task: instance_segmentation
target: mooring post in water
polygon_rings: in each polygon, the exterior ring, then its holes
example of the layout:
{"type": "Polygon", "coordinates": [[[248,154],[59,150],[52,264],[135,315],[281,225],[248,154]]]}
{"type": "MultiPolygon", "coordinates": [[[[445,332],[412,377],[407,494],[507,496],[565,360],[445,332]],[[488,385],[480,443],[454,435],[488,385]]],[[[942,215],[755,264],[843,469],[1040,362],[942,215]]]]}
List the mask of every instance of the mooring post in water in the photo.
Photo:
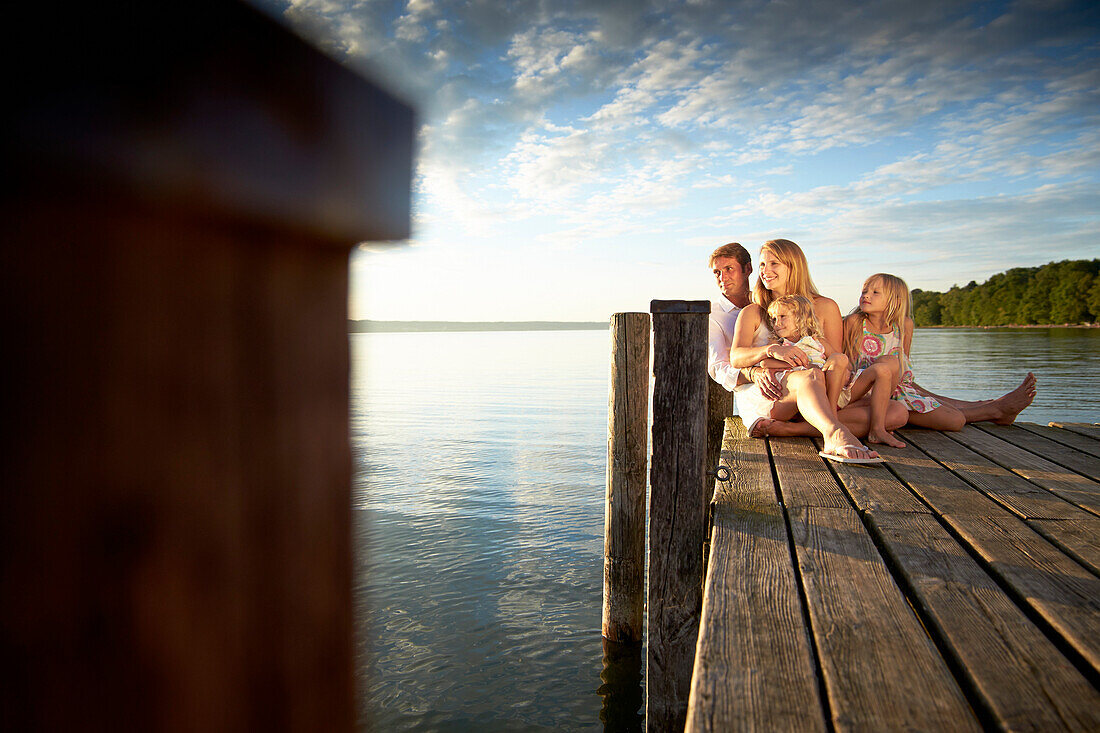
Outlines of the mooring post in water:
{"type": "Polygon", "coordinates": [[[653,419],[650,482],[649,537],[648,636],[646,675],[646,725],[648,731],[683,730],[686,716],[702,600],[703,560],[707,507],[710,496],[707,478],[707,431],[708,377],[706,369],[707,327],[710,308],[709,301],[655,301],[650,302],[653,319],[653,419]]]}
{"type": "Polygon", "coordinates": [[[612,357],[609,396],[607,489],[605,509],[605,546],[602,633],[606,640],[621,643],[641,643],[643,632],[645,561],[645,515],[650,345],[650,317],[648,313],[616,313],[611,318],[612,357]]]}

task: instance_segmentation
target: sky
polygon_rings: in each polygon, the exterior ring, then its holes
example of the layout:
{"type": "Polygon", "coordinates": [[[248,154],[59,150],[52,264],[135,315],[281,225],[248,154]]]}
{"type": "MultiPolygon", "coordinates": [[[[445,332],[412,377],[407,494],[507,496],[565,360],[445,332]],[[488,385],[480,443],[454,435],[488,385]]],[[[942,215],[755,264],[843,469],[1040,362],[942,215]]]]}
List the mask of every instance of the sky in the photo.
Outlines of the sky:
{"type": "Polygon", "coordinates": [[[737,240],[756,258],[764,240],[787,237],[804,248],[817,286],[846,312],[855,305],[863,278],[878,271],[897,274],[913,288],[944,290],[1009,268],[1100,256],[1100,3],[1050,0],[1019,2],[845,2],[838,0],[777,2],[554,0],[252,0],[336,58],[359,70],[416,107],[418,118],[411,239],[403,243],[361,243],[352,255],[349,317],[388,320],[537,320],[604,321],[614,312],[647,311],[651,299],[710,299],[716,293],[706,260],[714,247],[737,240]]]}

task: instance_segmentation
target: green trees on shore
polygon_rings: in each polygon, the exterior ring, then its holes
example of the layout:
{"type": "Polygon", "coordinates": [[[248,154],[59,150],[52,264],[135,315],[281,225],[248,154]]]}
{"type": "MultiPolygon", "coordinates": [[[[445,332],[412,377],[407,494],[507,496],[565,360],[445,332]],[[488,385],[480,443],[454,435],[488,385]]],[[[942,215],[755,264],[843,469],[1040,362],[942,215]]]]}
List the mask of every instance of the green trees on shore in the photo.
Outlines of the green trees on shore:
{"type": "Polygon", "coordinates": [[[916,326],[991,326],[1095,323],[1100,320],[1100,259],[1087,260],[1066,260],[1032,268],[1014,268],[991,277],[981,285],[972,281],[964,287],[953,286],[946,292],[912,290],[913,314],[916,326]]]}

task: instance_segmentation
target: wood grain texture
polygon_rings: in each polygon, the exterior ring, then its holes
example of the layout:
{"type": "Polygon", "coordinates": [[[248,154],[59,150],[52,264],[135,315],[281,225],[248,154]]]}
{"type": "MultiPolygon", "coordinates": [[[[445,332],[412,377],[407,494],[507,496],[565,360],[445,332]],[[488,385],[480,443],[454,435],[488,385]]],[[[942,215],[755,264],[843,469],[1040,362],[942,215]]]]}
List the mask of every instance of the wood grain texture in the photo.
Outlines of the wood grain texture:
{"type": "Polygon", "coordinates": [[[791,528],[835,730],[980,730],[980,726],[951,673],[895,583],[862,523],[851,509],[806,507],[789,510],[791,528]]]}
{"type": "Polygon", "coordinates": [[[605,521],[604,582],[602,634],[605,639],[621,643],[642,642],[645,595],[646,470],[648,455],[648,431],[650,336],[650,318],[648,313],[620,313],[612,316],[610,326],[611,344],[605,521]]]}
{"type": "Polygon", "coordinates": [[[722,450],[726,431],[726,420],[733,417],[736,411],[733,394],[711,379],[707,379],[707,394],[708,398],[706,423],[707,441],[706,466],[708,472],[713,472],[720,463],[722,450]]]}
{"type": "MultiPolygon", "coordinates": [[[[830,467],[841,483],[847,496],[861,512],[871,513],[881,511],[931,513],[930,509],[917,498],[909,489],[887,470],[867,470],[873,466],[854,464],[832,463],[830,467]]],[[[896,455],[901,455],[898,449],[876,445],[874,449],[889,461],[896,455]]],[[[815,447],[820,449],[821,445],[820,439],[814,439],[815,447]]]]}
{"type": "MultiPolygon", "coordinates": [[[[818,449],[809,438],[769,438],[768,442],[773,454],[782,492],[783,503],[788,507],[851,507],[850,502],[838,485],[826,465],[825,460],[818,455],[818,449]]],[[[872,470],[877,467],[863,466],[872,470]]]]}
{"type": "Polygon", "coordinates": [[[703,571],[703,550],[709,494],[705,472],[707,386],[706,359],[707,313],[654,313],[653,318],[653,420],[650,483],[651,489],[649,543],[647,682],[647,726],[648,730],[682,729],[686,715],[702,599],[703,571]]]}
{"type": "Polygon", "coordinates": [[[886,453],[891,468],[908,486],[940,515],[985,514],[1009,511],[995,501],[979,491],[931,457],[917,447],[937,435],[936,441],[950,440],[941,434],[935,434],[931,431],[905,430],[897,433],[907,444],[906,448],[892,450],[886,453]]]}
{"type": "Polygon", "coordinates": [[[14,34],[2,47],[6,60],[35,58],[32,72],[15,76],[6,87],[0,158],[9,184],[0,200],[0,302],[8,338],[18,346],[5,360],[4,420],[13,426],[0,461],[0,642],[8,675],[0,693],[3,727],[15,731],[351,731],[355,723],[352,641],[347,295],[349,251],[360,240],[405,238],[409,230],[413,111],[246,3],[197,0],[173,8],[170,23],[155,5],[113,2],[57,8],[33,3],[8,9],[11,28],[50,27],[53,47],[43,55],[33,33],[14,34]]]}
{"type": "Polygon", "coordinates": [[[1018,422],[1014,424],[1021,428],[1068,446],[1094,457],[1100,458],[1100,441],[1062,428],[1051,426],[1042,426],[1031,423],[1024,423],[1018,422]]]}
{"type": "Polygon", "coordinates": [[[906,459],[892,463],[900,478],[928,503],[988,564],[987,569],[998,574],[1036,613],[1043,617],[1091,664],[1095,665],[1100,641],[1100,617],[1097,612],[1100,596],[1099,579],[1033,530],[1019,518],[983,495],[970,488],[971,500],[965,500],[968,484],[911,446],[903,450],[906,459]]]}
{"type": "Polygon", "coordinates": [[[1100,579],[1069,557],[1014,516],[1002,514],[984,517],[974,515],[943,517],[988,565],[990,571],[998,575],[1082,657],[1096,672],[1100,672],[1100,579]]]}
{"type": "Polygon", "coordinates": [[[1100,515],[1100,483],[1024,450],[971,426],[966,426],[962,431],[949,434],[951,438],[1043,488],[1095,514],[1100,515]]]}
{"type": "Polygon", "coordinates": [[[1025,518],[1073,518],[1081,515],[1083,510],[1051,492],[1036,485],[939,432],[922,430],[910,430],[903,433],[906,439],[929,454],[935,456],[938,462],[1000,504],[1019,516],[1025,518]]]}
{"type": "Polygon", "coordinates": [[[716,494],[711,550],[686,731],[774,730],[825,731],[812,653],[791,556],[786,524],[774,490],[764,442],[748,438],[740,418],[729,419],[723,443],[723,464],[734,470],[733,479],[716,494]]]}
{"type": "Polygon", "coordinates": [[[1092,439],[1100,441],[1100,425],[1089,423],[1072,423],[1051,421],[1048,425],[1067,430],[1092,439]]]}
{"type": "Polygon", "coordinates": [[[974,426],[983,431],[1092,479],[1100,478],[1100,459],[1048,438],[1014,425],[998,425],[991,423],[978,423],[974,426]]]}
{"type": "Polygon", "coordinates": [[[36,316],[16,330],[22,343],[17,367],[24,396],[8,402],[8,416],[23,425],[20,449],[5,460],[1,607],[18,686],[6,688],[4,705],[16,729],[110,730],[125,727],[162,730],[350,730],[354,722],[351,632],[350,470],[346,316],[347,252],[271,230],[123,206],[118,200],[112,206],[66,211],[22,207],[21,225],[33,227],[42,240],[1,269],[24,285],[5,290],[36,316]],[[46,273],[67,287],[58,292],[32,287],[46,273]],[[58,690],[68,690],[65,705],[57,705],[58,690]]]}
{"type": "Polygon", "coordinates": [[[1023,613],[934,517],[926,514],[875,512],[870,520],[915,597],[916,604],[948,648],[971,687],[981,699],[983,707],[1000,729],[1043,731],[1064,730],[1087,731],[1100,729],[1100,694],[1023,613]]]}
{"type": "Polygon", "coordinates": [[[1089,515],[1085,515],[1075,519],[1053,520],[1036,519],[1027,521],[1028,525],[1034,529],[1073,558],[1096,574],[1100,574],[1100,518],[1089,515]]]}

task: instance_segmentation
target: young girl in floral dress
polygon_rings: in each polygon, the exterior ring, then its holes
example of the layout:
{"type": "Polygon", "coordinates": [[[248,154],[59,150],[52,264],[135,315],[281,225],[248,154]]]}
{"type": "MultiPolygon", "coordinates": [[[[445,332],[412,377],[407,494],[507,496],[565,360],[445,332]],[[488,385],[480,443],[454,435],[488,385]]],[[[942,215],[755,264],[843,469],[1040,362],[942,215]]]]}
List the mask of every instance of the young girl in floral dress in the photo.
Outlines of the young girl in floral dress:
{"type": "Polygon", "coordinates": [[[844,319],[844,349],[851,362],[853,369],[858,370],[894,356],[900,364],[900,378],[891,398],[905,403],[909,413],[908,424],[939,430],[960,431],[966,421],[962,412],[915,388],[908,354],[911,346],[914,324],[911,317],[910,292],[905,282],[896,276],[880,273],[871,276],[864,283],[858,307],[844,319]]]}

